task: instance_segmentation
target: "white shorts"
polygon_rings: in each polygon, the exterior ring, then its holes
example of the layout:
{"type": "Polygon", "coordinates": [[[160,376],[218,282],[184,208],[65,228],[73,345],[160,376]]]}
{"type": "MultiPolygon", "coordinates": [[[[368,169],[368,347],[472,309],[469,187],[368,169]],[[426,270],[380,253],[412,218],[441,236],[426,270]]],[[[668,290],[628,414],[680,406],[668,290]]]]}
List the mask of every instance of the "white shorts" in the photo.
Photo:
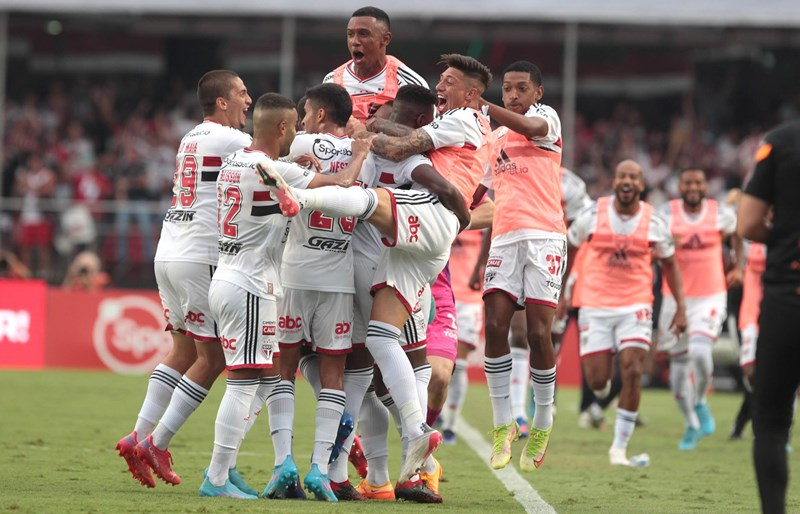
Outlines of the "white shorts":
{"type": "Polygon", "coordinates": [[[220,339],[225,356],[227,369],[256,368],[268,368],[272,366],[273,356],[278,355],[277,324],[277,301],[274,296],[260,297],[234,284],[221,280],[212,281],[208,297],[212,314],[219,324],[220,339]]]}
{"type": "Polygon", "coordinates": [[[740,366],[743,368],[755,363],[756,357],[757,340],[759,333],[759,326],[755,324],[747,326],[741,330],[740,366]]]}
{"type": "Polygon", "coordinates": [[[305,342],[315,352],[328,354],[350,353],[352,349],[353,305],[353,294],[343,293],[323,292],[285,288],[278,323],[280,347],[295,347],[305,342]]]}
{"type": "Polygon", "coordinates": [[[614,354],[627,348],[641,348],[648,352],[651,346],[652,330],[652,308],[645,307],[628,312],[604,313],[599,309],[594,309],[594,313],[588,312],[583,308],[579,310],[578,321],[580,336],[580,354],[582,358],[592,354],[609,352],[614,354]]]}
{"type": "Polygon", "coordinates": [[[156,279],[167,325],[165,330],[172,330],[186,335],[198,341],[209,342],[215,342],[219,340],[217,325],[209,307],[209,290],[213,274],[216,267],[208,264],[179,261],[156,261],[154,265],[156,279]]]}
{"type": "Polygon", "coordinates": [[[455,215],[441,204],[436,196],[422,191],[407,191],[387,189],[392,197],[393,213],[397,228],[397,232],[394,238],[383,238],[384,244],[389,247],[389,251],[384,251],[376,269],[372,287],[373,291],[382,287],[393,287],[397,293],[398,297],[411,314],[415,311],[420,298],[424,292],[424,286],[432,282],[445,266],[449,258],[450,248],[458,232],[459,222],[455,215]]]}
{"type": "Polygon", "coordinates": [[[659,334],[658,351],[669,352],[671,356],[677,356],[688,352],[688,335],[695,333],[700,333],[714,340],[719,336],[727,313],[727,293],[722,293],[706,297],[686,298],[687,331],[678,339],[669,329],[677,307],[673,296],[667,294],[663,297],[658,325],[659,334]]]}
{"type": "Polygon", "coordinates": [[[478,347],[480,340],[480,336],[484,320],[484,312],[482,303],[463,303],[456,301],[455,305],[456,309],[456,316],[458,331],[458,342],[466,344],[474,349],[478,347]]]}
{"type": "MultiPolygon", "coordinates": [[[[367,259],[356,258],[354,263],[355,275],[355,287],[356,291],[354,305],[354,314],[352,340],[353,348],[365,346],[367,328],[370,318],[373,300],[371,288],[376,267],[375,263],[367,259]]],[[[425,347],[428,321],[430,310],[430,286],[426,288],[418,303],[418,308],[413,311],[400,334],[400,343],[404,350],[408,351],[425,347]]]]}
{"type": "Polygon", "coordinates": [[[484,295],[496,291],[501,291],[507,294],[521,307],[526,303],[544,304],[555,308],[559,300],[563,274],[566,268],[567,250],[566,239],[554,238],[550,239],[529,239],[499,246],[491,245],[484,275],[484,295]]]}

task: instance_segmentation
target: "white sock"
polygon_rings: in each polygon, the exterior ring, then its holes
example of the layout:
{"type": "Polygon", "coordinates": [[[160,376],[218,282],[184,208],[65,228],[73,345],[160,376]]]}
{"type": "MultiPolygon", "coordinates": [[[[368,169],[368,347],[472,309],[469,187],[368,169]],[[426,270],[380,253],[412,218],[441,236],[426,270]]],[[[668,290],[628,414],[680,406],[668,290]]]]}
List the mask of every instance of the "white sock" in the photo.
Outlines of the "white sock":
{"type": "Polygon", "coordinates": [[[707,403],[707,391],[713,375],[713,359],[712,352],[714,340],[706,335],[694,333],[689,335],[689,356],[693,366],[694,371],[696,395],[696,403],[701,404],[707,403]]]}
{"type": "Polygon", "coordinates": [[[512,369],[512,359],[510,353],[500,357],[494,358],[485,357],[484,364],[484,370],[486,375],[493,412],[493,422],[495,427],[506,425],[512,422],[511,406],[510,401],[510,381],[512,369]]]}
{"type": "MultiPolygon", "coordinates": [[[[349,413],[359,413],[366,393],[372,382],[373,372],[373,367],[368,368],[345,370],[344,375],[343,383],[346,400],[345,411],[349,413]]],[[[328,474],[330,479],[335,482],[340,483],[344,482],[348,480],[348,460],[352,444],[356,434],[355,428],[345,441],[338,457],[328,468],[328,474]]]]}
{"type": "Polygon", "coordinates": [[[449,430],[453,431],[456,425],[456,421],[463,407],[467,393],[468,387],[468,377],[467,375],[468,361],[464,359],[457,359],[455,365],[453,375],[449,386],[448,393],[442,418],[443,418],[442,426],[443,430],[449,430]]]}
{"type": "Polygon", "coordinates": [[[556,375],[556,366],[547,370],[538,370],[530,367],[530,378],[534,393],[534,399],[536,407],[534,416],[532,422],[532,426],[537,429],[542,430],[548,429],[552,426],[555,391],[556,375]]]}
{"type": "Polygon", "coordinates": [[[695,399],[694,401],[695,392],[694,387],[691,383],[689,377],[690,365],[688,356],[684,355],[678,357],[673,357],[670,362],[670,388],[674,396],[679,409],[684,417],[684,423],[685,427],[700,428],[699,420],[694,409],[695,399]]]}
{"type": "Polygon", "coordinates": [[[163,364],[159,364],[153,371],[149,379],[147,391],[134,428],[137,435],[138,440],[142,440],[149,436],[169,405],[174,390],[181,378],[181,373],[163,364]]]}
{"type": "Polygon", "coordinates": [[[400,413],[398,408],[393,399],[389,393],[385,394],[385,395],[378,397],[379,400],[391,416],[398,434],[402,436],[402,421],[400,413]]]}
{"type": "Polygon", "coordinates": [[[269,377],[261,377],[257,380],[259,384],[251,404],[243,438],[240,442],[239,447],[234,457],[230,463],[230,468],[236,468],[239,450],[244,439],[254,425],[263,409],[264,405],[275,386],[280,382],[280,376],[271,376],[269,377]]]}
{"type": "Polygon", "coordinates": [[[234,380],[228,379],[225,393],[219,407],[215,423],[215,433],[214,448],[208,474],[209,481],[215,486],[223,486],[228,479],[228,470],[232,467],[231,463],[245,434],[245,429],[252,405],[259,385],[259,379],[250,379],[234,380]]]}
{"type": "Polygon", "coordinates": [[[315,397],[317,397],[322,388],[320,376],[319,357],[315,354],[308,354],[300,358],[298,366],[302,375],[310,384],[314,393],[315,397]]]}
{"type": "Polygon", "coordinates": [[[366,345],[382,373],[383,380],[398,407],[403,423],[403,433],[412,439],[423,435],[425,420],[416,391],[414,371],[399,343],[400,330],[392,325],[377,321],[370,321],[367,332],[366,345]]]}
{"type": "Polygon", "coordinates": [[[341,418],[345,408],[346,397],[344,391],[324,388],[319,393],[316,412],[316,426],[313,452],[311,460],[312,464],[316,464],[323,475],[328,473],[328,463],[338,430],[341,418]]]}
{"type": "Polygon", "coordinates": [[[367,481],[371,484],[380,486],[390,481],[388,465],[388,444],[387,439],[389,424],[389,413],[372,389],[365,396],[360,414],[359,428],[361,436],[361,441],[365,456],[368,462],[368,468],[367,481]]]}
{"type": "Polygon", "coordinates": [[[527,419],[527,398],[528,386],[530,379],[530,374],[529,353],[528,349],[511,347],[511,351],[512,367],[510,379],[510,398],[512,417],[516,419],[520,417],[527,419]]]}
{"type": "Polygon", "coordinates": [[[426,363],[414,368],[413,369],[415,377],[418,397],[422,410],[426,412],[428,403],[428,386],[430,382],[432,374],[432,368],[430,364],[426,363]]]}
{"type": "Polygon", "coordinates": [[[617,413],[615,425],[615,436],[612,444],[612,448],[627,448],[630,439],[634,431],[636,420],[638,416],[638,412],[633,412],[617,408],[617,413]]]}
{"type": "Polygon", "coordinates": [[[295,381],[281,380],[267,399],[270,429],[275,455],[275,466],[282,464],[287,456],[292,453],[293,424],[295,405],[295,381]]]}
{"type": "Polygon", "coordinates": [[[208,390],[196,384],[183,375],[174,391],[169,405],[157,426],[152,433],[154,445],[160,449],[167,449],[172,438],[207,396],[208,390]]]}
{"type": "Polygon", "coordinates": [[[294,191],[303,208],[320,211],[331,216],[338,217],[356,216],[362,219],[368,219],[378,207],[378,196],[374,190],[357,187],[349,187],[329,186],[312,189],[295,189],[294,191]]]}

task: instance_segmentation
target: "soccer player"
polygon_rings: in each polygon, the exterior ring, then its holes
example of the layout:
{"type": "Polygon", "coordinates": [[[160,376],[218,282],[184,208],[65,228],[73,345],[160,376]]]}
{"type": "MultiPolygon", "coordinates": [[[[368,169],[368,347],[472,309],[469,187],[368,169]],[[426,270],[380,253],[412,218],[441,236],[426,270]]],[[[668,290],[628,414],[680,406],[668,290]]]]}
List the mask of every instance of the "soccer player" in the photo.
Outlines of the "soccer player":
{"type": "Polygon", "coordinates": [[[505,467],[511,460],[511,442],[518,438],[519,428],[512,415],[509,399],[512,364],[508,338],[511,319],[515,310],[525,308],[528,339],[531,352],[529,373],[533,384],[536,407],[529,438],[520,458],[520,468],[528,472],[538,468],[543,461],[551,431],[556,372],[554,352],[550,334],[554,314],[557,307],[566,257],[566,240],[560,176],[561,148],[560,119],[552,108],[540,102],[544,92],[539,68],[525,60],[508,65],[504,72],[502,89],[505,108],[483,101],[489,115],[502,126],[495,131],[493,152],[478,194],[493,188],[497,207],[492,227],[492,239],[484,277],[484,298],[486,329],[485,370],[493,408],[494,442],[490,463],[495,470],[505,467]]]}
{"type": "MultiPolygon", "coordinates": [[[[364,453],[368,460],[367,474],[357,488],[360,495],[367,499],[392,500],[397,498],[422,503],[442,503],[441,495],[429,488],[425,479],[427,475],[415,476],[393,487],[389,476],[387,434],[389,426],[386,411],[390,412],[402,434],[402,422],[398,408],[382,381],[379,370],[376,374],[375,390],[366,401],[359,423],[364,453]]],[[[356,318],[354,324],[354,343],[363,346],[366,339],[373,300],[371,294],[373,279],[384,249],[380,233],[371,223],[357,223],[353,241],[356,266],[356,318]]],[[[414,371],[416,388],[421,407],[426,405],[431,369],[426,357],[426,336],[430,307],[430,288],[426,287],[400,335],[400,343],[414,371]]],[[[412,187],[414,171],[420,166],[430,166],[430,160],[418,154],[396,163],[380,157],[372,153],[362,169],[360,180],[365,187],[386,187],[405,189],[412,187]]],[[[375,116],[414,129],[432,122],[436,96],[424,86],[407,85],[400,88],[388,116],[381,116],[382,107],[375,116]]]]}
{"type": "Polygon", "coordinates": [[[760,331],[757,345],[754,396],[753,426],[755,437],[753,454],[763,512],[781,514],[786,511],[786,493],[789,481],[789,473],[786,446],[792,419],[792,407],[800,380],[800,338],[797,331],[797,316],[800,310],[800,204],[797,200],[800,196],[800,122],[795,121],[782,125],[767,134],[756,155],[755,170],[740,203],[737,222],[737,235],[767,245],[766,268],[763,277],[763,295],[760,318],[760,331]]]}
{"type": "Polygon", "coordinates": [[[659,350],[670,352],[670,386],[684,420],[685,432],[677,448],[683,450],[693,450],[702,436],[710,436],[715,430],[715,420],[708,406],[706,393],[713,373],[712,348],[726,318],[727,302],[727,286],[741,283],[741,270],[734,264],[741,253],[741,246],[734,233],[736,221],[735,212],[728,206],[707,198],[707,181],[704,170],[692,166],[680,171],[679,188],[681,198],[666,203],[659,211],[660,217],[666,221],[675,243],[675,260],[681,273],[688,323],[687,334],[677,338],[669,328],[677,304],[667,282],[663,282],[663,298],[659,320],[659,350]],[[734,266],[727,276],[723,267],[723,237],[733,235],[733,258],[734,266]]]}
{"type": "Polygon", "coordinates": [[[377,364],[403,418],[403,434],[408,440],[407,456],[399,477],[400,483],[408,480],[441,442],[441,435],[426,425],[418,399],[414,393],[414,376],[411,366],[397,343],[400,331],[427,283],[439,273],[446,263],[450,246],[458,231],[469,223],[468,205],[472,205],[476,187],[483,173],[487,150],[485,135],[489,132],[488,120],[476,109],[481,94],[487,89],[491,76],[488,68],[471,58],[451,53],[442,57],[442,63],[447,66],[437,87],[439,116],[433,123],[414,130],[396,125],[387,127],[399,136],[379,135],[373,140],[373,152],[396,162],[430,149],[431,162],[440,172],[429,167],[424,180],[415,176],[413,180],[429,190],[400,191],[382,188],[365,190],[357,188],[309,191],[295,190],[284,185],[278,175],[265,177],[282,199],[282,209],[285,215],[293,216],[302,208],[318,209],[335,216],[356,215],[376,226],[384,236],[384,243],[392,249],[384,253],[374,279],[376,290],[366,344],[377,364]]]}
{"type": "MultiPolygon", "coordinates": [[[[509,342],[511,350],[512,364],[510,396],[512,415],[520,428],[520,438],[529,436],[529,429],[526,408],[526,399],[528,395],[528,384],[532,383],[530,377],[529,350],[525,311],[518,311],[511,317],[509,342]]],[[[562,206],[565,217],[566,226],[569,227],[583,209],[592,203],[587,193],[585,182],[573,172],[562,166],[559,170],[560,174],[562,190],[562,206]]],[[[566,328],[569,318],[567,314],[559,316],[557,311],[551,326],[551,337],[556,355],[559,350],[561,339],[566,328]]],[[[535,402],[532,408],[533,415],[535,415],[535,402]]],[[[562,295],[566,289],[562,287],[562,295]]],[[[530,399],[534,401],[532,394],[530,399]]]]}
{"type": "Polygon", "coordinates": [[[653,281],[652,259],[655,254],[677,303],[671,327],[677,335],[686,328],[685,306],[679,270],[674,259],[674,245],[666,223],[653,212],[652,206],[639,200],[644,184],[642,168],[634,161],[625,159],[616,166],[613,184],[614,196],[600,198],[595,205],[583,211],[568,230],[569,243],[573,248],[585,243],[586,265],[582,267],[575,293],[575,303],[579,306],[580,354],[587,381],[599,398],[605,397],[609,391],[614,353],[619,353],[622,384],[618,404],[614,439],[608,454],[612,465],[635,466],[649,466],[649,457],[645,454],[627,459],[627,447],[635,427],[641,395],[640,384],[645,359],[651,346],[652,325],[653,281]]]}
{"type": "Polygon", "coordinates": [[[327,75],[322,82],[333,82],[345,88],[353,99],[353,116],[363,123],[376,112],[381,105],[394,99],[400,87],[410,84],[429,87],[425,80],[398,59],[385,53],[392,39],[390,20],[387,13],[377,7],[363,7],[353,13],[347,25],[347,44],[351,59],[327,75]]]}
{"type": "MultiPolygon", "coordinates": [[[[320,381],[317,392],[316,429],[311,469],[305,485],[320,498],[332,501],[337,501],[328,476],[328,464],[344,411],[357,413],[372,377],[371,368],[365,373],[350,373],[344,377],[345,359],[352,347],[354,277],[351,239],[356,222],[354,217],[334,218],[317,211],[304,211],[292,220],[281,267],[281,280],[286,292],[280,308],[279,336],[281,352],[281,384],[289,391],[294,381],[302,350],[314,352],[318,369],[313,378],[320,381]]],[[[352,154],[352,139],[345,135],[345,128],[352,112],[352,103],[347,91],[336,84],[329,83],[313,87],[306,92],[303,125],[305,133],[297,136],[292,143],[289,158],[310,154],[320,161],[323,174],[334,175],[347,166],[352,154]]],[[[294,419],[295,401],[281,402],[280,418],[294,419]]],[[[291,452],[291,448],[282,448],[283,454],[276,459],[282,462],[291,452]]],[[[292,425],[280,429],[288,429],[291,441],[292,425]]]]}
{"type": "MultiPolygon", "coordinates": [[[[231,185],[231,197],[223,196],[225,212],[220,212],[221,231],[234,239],[221,246],[222,255],[232,252],[239,256],[228,263],[229,270],[223,275],[233,286],[221,285],[221,289],[235,287],[243,288],[250,296],[239,293],[242,298],[261,295],[265,298],[264,309],[279,327],[276,306],[271,305],[269,295],[280,296],[277,264],[283,251],[282,245],[285,223],[276,231],[271,219],[261,220],[266,215],[279,213],[279,208],[272,201],[268,190],[262,186],[257,187],[251,183],[258,166],[276,168],[289,177],[294,186],[312,188],[327,185],[347,186],[354,183],[369,149],[370,139],[353,143],[350,164],[329,175],[320,174],[276,160],[288,154],[296,134],[297,115],[294,102],[280,95],[269,93],[258,99],[254,120],[256,145],[233,156],[227,166],[239,170],[239,175],[249,177],[238,197],[239,202],[256,202],[255,206],[243,203],[237,207],[237,190],[231,185]],[[251,231],[241,233],[251,239],[236,241],[240,223],[251,231]],[[262,277],[266,282],[262,288],[255,289],[254,282],[262,283],[262,279],[253,277],[262,277]],[[237,214],[243,218],[251,214],[248,220],[238,221],[237,214]]],[[[285,497],[289,488],[295,485],[298,475],[291,453],[292,409],[286,409],[286,403],[294,403],[293,381],[281,379],[267,399],[272,437],[276,455],[275,472],[263,495],[270,497],[285,497]]],[[[231,420],[245,419],[247,413],[237,419],[244,397],[250,397],[251,384],[245,383],[234,391],[229,405],[220,406],[212,467],[209,472],[209,480],[214,487],[224,487],[221,478],[213,475],[216,454],[225,463],[233,440],[241,440],[245,426],[231,420]]],[[[242,316],[257,316],[261,306],[254,300],[246,305],[226,304],[221,298],[217,304],[223,316],[233,317],[238,312],[237,324],[230,328],[243,331],[238,337],[252,337],[251,327],[242,324],[242,316]]],[[[253,362],[254,354],[247,354],[243,363],[231,364],[233,355],[229,355],[229,369],[236,380],[248,381],[257,377],[264,362],[253,362]]],[[[325,490],[325,480],[320,471],[312,467],[305,481],[306,486],[319,497],[330,499],[325,490]]],[[[271,326],[264,331],[272,332],[271,326]]],[[[339,425],[337,416],[334,426],[339,425]]]]}
{"type": "MultiPolygon", "coordinates": [[[[214,70],[205,74],[198,82],[197,94],[205,119],[183,137],[177,154],[172,204],[165,217],[155,259],[155,272],[167,324],[173,338],[173,350],[152,372],[144,401],[132,433],[120,440],[116,448],[125,459],[134,478],[148,487],[156,486],[150,468],[167,483],[177,486],[181,479],[171,468],[171,456],[167,448],[171,439],[205,398],[212,384],[226,365],[218,337],[217,327],[209,308],[208,291],[218,258],[216,230],[216,179],[224,157],[250,144],[251,138],[240,130],[245,127],[246,113],[252,101],[242,80],[236,73],[226,70],[214,70]]],[[[234,468],[230,475],[235,482],[240,478],[234,468]]]]}
{"type": "Polygon", "coordinates": [[[442,413],[442,431],[444,444],[451,445],[456,443],[456,421],[465,402],[468,385],[467,368],[469,354],[478,347],[483,327],[483,305],[481,292],[479,288],[474,289],[470,283],[480,254],[484,232],[471,230],[462,232],[456,239],[451,249],[450,264],[454,278],[452,283],[455,300],[458,344],[457,349],[457,357],[445,404],[445,409],[442,413]]]}

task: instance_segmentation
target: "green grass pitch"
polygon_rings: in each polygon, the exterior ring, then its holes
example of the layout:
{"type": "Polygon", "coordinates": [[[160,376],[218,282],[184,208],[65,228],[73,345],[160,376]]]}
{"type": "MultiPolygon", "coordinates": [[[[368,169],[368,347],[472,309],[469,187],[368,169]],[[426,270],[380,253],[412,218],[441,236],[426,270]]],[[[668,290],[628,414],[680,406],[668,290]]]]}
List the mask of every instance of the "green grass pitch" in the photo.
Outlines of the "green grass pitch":
{"type": "MultiPolygon", "coordinates": [[[[462,441],[451,447],[442,447],[438,453],[448,481],[442,485],[444,505],[422,505],[387,502],[342,503],[335,505],[314,502],[248,501],[200,498],[196,493],[213,446],[214,417],[225,385],[220,379],[207,399],[172,442],[174,469],[183,477],[183,484],[173,488],[160,482],[154,490],[144,489],[129,476],[124,462],[113,450],[117,440],[131,430],[145,391],[147,377],[120,377],[109,373],[62,371],[32,372],[0,372],[0,512],[38,513],[53,512],[111,513],[354,512],[525,512],[522,507],[487,468],[485,455],[478,456],[462,441]]],[[[611,427],[604,432],[577,428],[577,390],[563,388],[557,394],[558,413],[545,465],[534,473],[524,475],[558,513],[751,513],[759,510],[749,439],[728,442],[727,435],[741,396],[717,393],[709,401],[718,421],[718,433],[701,441],[696,452],[679,452],[676,445],[682,433],[682,424],[669,391],[645,390],[640,413],[648,420],[648,425],[635,431],[628,454],[648,452],[652,463],[649,469],[611,468],[605,455],[613,437],[613,410],[606,414],[611,427]]],[[[238,467],[253,488],[262,491],[270,475],[274,459],[265,415],[256,424],[243,445],[238,467]]],[[[301,475],[307,471],[314,427],[314,405],[307,383],[298,383],[298,409],[295,421],[295,452],[301,475]]],[[[471,386],[464,418],[483,434],[491,430],[491,409],[485,387],[471,386]]],[[[800,512],[800,486],[795,478],[789,487],[788,512],[800,512]]],[[[394,432],[390,436],[392,474],[399,472],[399,440],[394,432]]],[[[800,470],[799,451],[790,455],[791,470],[800,470]]],[[[515,466],[522,442],[514,444],[515,466]]],[[[357,479],[351,467],[351,481],[357,479]]]]}

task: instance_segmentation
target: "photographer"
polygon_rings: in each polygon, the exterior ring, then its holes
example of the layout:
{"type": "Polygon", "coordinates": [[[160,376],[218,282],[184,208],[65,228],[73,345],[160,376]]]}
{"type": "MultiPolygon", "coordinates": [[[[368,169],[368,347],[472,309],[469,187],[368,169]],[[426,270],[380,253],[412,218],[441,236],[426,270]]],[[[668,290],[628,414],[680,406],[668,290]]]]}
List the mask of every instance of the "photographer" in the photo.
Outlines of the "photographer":
{"type": "Polygon", "coordinates": [[[85,251],[77,254],[69,267],[62,287],[77,291],[97,291],[108,285],[109,281],[108,274],[103,271],[101,262],[99,257],[95,252],[85,251]]]}

